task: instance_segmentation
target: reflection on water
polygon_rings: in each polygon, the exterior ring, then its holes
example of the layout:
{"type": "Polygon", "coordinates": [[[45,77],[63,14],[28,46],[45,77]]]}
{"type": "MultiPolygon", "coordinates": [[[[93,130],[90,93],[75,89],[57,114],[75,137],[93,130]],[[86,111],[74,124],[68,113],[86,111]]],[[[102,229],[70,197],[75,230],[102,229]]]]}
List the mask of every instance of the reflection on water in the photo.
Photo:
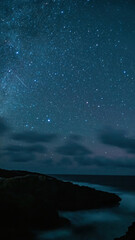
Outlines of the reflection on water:
{"type": "Polygon", "coordinates": [[[38,240],[114,240],[114,238],[119,237],[124,234],[127,230],[128,226],[135,220],[135,193],[121,191],[113,187],[104,186],[95,184],[83,183],[80,182],[79,185],[83,185],[93,187],[96,189],[109,192],[113,192],[119,195],[122,199],[119,207],[108,208],[104,209],[100,209],[84,211],[68,212],[60,212],[61,215],[69,219],[72,223],[72,227],[68,229],[60,229],[53,231],[42,232],[39,236],[38,240]]]}

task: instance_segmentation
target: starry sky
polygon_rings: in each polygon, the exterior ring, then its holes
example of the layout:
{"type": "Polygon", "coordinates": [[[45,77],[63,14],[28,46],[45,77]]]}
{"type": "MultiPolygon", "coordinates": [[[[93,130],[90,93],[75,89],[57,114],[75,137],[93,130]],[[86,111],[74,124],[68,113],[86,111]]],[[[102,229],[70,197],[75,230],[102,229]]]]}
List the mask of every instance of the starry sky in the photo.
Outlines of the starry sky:
{"type": "Polygon", "coordinates": [[[135,131],[134,127],[135,117],[135,26],[135,2],[131,0],[10,0],[3,0],[0,6],[0,118],[0,167],[12,169],[23,169],[48,173],[71,173],[96,174],[135,174],[135,131]]]}

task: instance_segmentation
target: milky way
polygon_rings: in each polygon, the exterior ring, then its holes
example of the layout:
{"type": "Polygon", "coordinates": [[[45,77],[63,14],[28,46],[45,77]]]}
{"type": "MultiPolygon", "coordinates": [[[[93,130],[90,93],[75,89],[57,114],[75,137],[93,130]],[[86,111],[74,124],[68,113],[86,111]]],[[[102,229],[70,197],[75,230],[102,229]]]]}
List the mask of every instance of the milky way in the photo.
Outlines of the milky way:
{"type": "Polygon", "coordinates": [[[134,52],[135,48],[135,19],[134,15],[135,9],[135,3],[131,0],[56,0],[4,0],[1,5],[0,14],[0,27],[1,31],[0,42],[0,115],[10,121],[15,131],[24,130],[53,133],[57,133],[66,136],[70,134],[78,134],[86,137],[87,142],[96,151],[103,155],[107,153],[106,149],[102,146],[97,138],[97,132],[107,126],[117,129],[124,129],[130,134],[135,135],[134,125],[135,113],[135,56],[134,52]]]}

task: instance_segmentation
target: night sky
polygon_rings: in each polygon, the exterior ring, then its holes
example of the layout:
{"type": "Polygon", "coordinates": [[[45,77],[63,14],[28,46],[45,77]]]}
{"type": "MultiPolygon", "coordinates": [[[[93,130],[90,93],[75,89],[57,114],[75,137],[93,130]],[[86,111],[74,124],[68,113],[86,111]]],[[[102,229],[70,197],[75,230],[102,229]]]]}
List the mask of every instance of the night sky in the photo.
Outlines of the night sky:
{"type": "Polygon", "coordinates": [[[135,174],[135,130],[134,126],[135,120],[135,2],[131,0],[4,0],[0,0],[0,123],[0,167],[11,169],[22,169],[47,173],[71,173],[94,174],[135,174]]]}

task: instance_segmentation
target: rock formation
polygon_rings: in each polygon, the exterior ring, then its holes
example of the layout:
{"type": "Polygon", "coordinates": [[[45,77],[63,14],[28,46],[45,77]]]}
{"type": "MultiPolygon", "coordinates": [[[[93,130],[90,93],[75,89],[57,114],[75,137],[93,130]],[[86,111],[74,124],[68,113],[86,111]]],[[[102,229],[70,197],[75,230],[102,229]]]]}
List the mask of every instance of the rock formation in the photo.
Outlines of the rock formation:
{"type": "Polygon", "coordinates": [[[64,182],[56,179],[52,177],[41,174],[28,172],[18,171],[14,171],[0,170],[0,214],[2,221],[0,228],[1,232],[1,238],[9,240],[9,236],[16,240],[27,239],[31,240],[34,236],[32,232],[34,230],[43,229],[47,229],[56,228],[62,226],[69,225],[69,220],[60,217],[58,212],[59,210],[68,211],[73,211],[87,209],[91,209],[105,207],[110,207],[115,205],[119,203],[120,199],[117,195],[110,193],[95,190],[95,189],[87,187],[81,187],[77,185],[73,184],[69,182],[64,182]]]}
{"type": "Polygon", "coordinates": [[[135,221],[128,229],[127,233],[123,236],[119,238],[114,239],[117,240],[135,240],[135,221]]]}

